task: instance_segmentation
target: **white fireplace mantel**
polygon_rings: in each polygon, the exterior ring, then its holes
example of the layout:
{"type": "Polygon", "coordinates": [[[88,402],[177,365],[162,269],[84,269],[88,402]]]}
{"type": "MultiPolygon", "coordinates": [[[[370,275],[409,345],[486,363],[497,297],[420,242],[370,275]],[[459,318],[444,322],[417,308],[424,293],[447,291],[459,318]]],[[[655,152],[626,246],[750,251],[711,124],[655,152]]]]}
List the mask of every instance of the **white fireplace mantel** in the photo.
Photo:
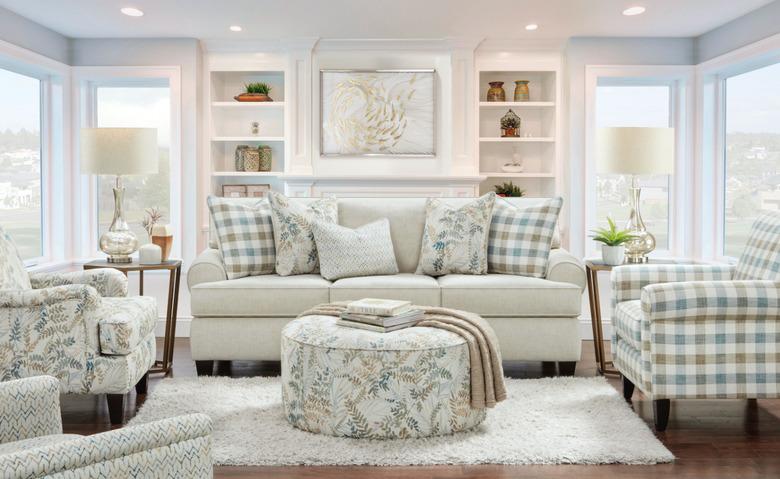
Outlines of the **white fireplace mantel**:
{"type": "Polygon", "coordinates": [[[374,175],[370,176],[340,175],[336,176],[290,175],[285,175],[283,179],[285,186],[285,193],[292,197],[323,197],[327,196],[346,197],[474,197],[479,195],[479,186],[486,176],[406,176],[396,175],[378,176],[374,175]]]}

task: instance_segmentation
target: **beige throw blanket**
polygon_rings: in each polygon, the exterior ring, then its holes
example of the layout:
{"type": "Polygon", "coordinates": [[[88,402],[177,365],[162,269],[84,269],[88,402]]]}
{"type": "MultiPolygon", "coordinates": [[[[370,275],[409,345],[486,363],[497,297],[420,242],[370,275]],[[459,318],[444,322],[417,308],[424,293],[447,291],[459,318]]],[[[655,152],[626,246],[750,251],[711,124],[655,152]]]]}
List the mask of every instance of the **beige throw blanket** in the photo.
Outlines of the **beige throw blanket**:
{"type": "MultiPolygon", "coordinates": [[[[467,341],[470,357],[471,403],[472,408],[492,408],[499,402],[506,399],[506,393],[501,356],[496,335],[491,326],[480,316],[474,313],[440,307],[414,306],[424,311],[424,319],[416,325],[443,329],[457,334],[467,341]]],[[[327,304],[320,304],[298,316],[321,315],[339,317],[346,309],[348,302],[335,302],[327,304]]]]}

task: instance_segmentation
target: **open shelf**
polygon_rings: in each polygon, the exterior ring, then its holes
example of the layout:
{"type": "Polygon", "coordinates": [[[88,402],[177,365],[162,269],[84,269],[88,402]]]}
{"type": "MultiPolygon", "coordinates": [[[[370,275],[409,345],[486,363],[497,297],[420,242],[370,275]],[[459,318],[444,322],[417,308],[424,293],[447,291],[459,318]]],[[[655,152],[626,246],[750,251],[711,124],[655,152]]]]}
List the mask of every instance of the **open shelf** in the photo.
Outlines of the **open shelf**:
{"type": "Polygon", "coordinates": [[[479,141],[486,143],[551,143],[555,142],[555,137],[480,137],[479,141]]]}
{"type": "Polygon", "coordinates": [[[504,102],[492,102],[482,101],[478,104],[482,108],[551,108],[555,107],[555,102],[549,101],[539,101],[517,102],[510,101],[504,102]]]}
{"type": "Polygon", "coordinates": [[[280,137],[248,136],[216,136],[211,139],[212,142],[283,142],[285,141],[284,137],[280,137]]]}
{"type": "Polygon", "coordinates": [[[248,172],[226,171],[215,171],[211,173],[213,177],[281,177],[284,173],[280,171],[260,172],[248,172]]]}
{"type": "Polygon", "coordinates": [[[282,108],[285,106],[285,102],[281,101],[263,102],[250,102],[228,101],[215,101],[211,103],[213,107],[222,108],[239,108],[250,109],[273,108],[282,108]]]}
{"type": "Polygon", "coordinates": [[[553,178],[556,176],[552,173],[538,172],[522,172],[518,173],[502,172],[480,172],[480,175],[489,177],[498,178],[553,178]]]}

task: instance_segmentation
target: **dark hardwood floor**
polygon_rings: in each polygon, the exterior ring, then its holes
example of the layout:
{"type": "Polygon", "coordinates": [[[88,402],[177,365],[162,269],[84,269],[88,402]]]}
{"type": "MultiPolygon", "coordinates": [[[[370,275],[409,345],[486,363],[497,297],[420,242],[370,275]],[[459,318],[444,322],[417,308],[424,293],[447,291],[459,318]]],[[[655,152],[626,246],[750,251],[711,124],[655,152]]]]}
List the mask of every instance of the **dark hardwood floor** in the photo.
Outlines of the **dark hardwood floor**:
{"type": "MultiPolygon", "coordinates": [[[[290,478],[294,479],[321,478],[402,478],[406,479],[429,478],[433,479],[456,478],[600,478],[606,477],[637,478],[673,477],[692,478],[738,478],[743,479],[780,477],[780,400],[738,401],[690,401],[672,401],[672,410],[668,429],[657,436],[678,458],[673,464],[650,466],[611,465],[605,466],[444,466],[380,468],[376,467],[216,467],[214,477],[290,478]]],[[[88,396],[64,396],[62,400],[63,422],[66,433],[91,434],[111,429],[104,398],[88,396]]],[[[219,373],[236,376],[278,375],[279,363],[218,363],[219,373]]],[[[194,362],[190,358],[188,339],[177,339],[173,376],[195,376],[194,362]]],[[[542,363],[507,364],[505,371],[511,377],[538,377],[555,373],[542,363]]],[[[592,376],[596,374],[592,342],[583,342],[583,360],[578,363],[576,374],[580,376],[592,376]]],[[[652,403],[644,401],[637,389],[632,403],[638,414],[650,424],[652,420],[652,403]]],[[[132,391],[126,401],[125,419],[130,418],[145,398],[132,391]]],[[[150,375],[149,390],[153,391],[161,375],[150,375]]],[[[612,378],[609,382],[616,388],[620,388],[620,378],[612,378]]]]}

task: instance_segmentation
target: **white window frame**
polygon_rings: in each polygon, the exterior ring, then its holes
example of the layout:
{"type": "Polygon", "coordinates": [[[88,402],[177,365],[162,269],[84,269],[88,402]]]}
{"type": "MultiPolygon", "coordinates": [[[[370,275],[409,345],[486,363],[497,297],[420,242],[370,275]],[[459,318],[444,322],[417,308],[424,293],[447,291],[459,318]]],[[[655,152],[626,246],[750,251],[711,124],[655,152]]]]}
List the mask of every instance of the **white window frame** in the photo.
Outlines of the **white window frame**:
{"type": "Polygon", "coordinates": [[[671,123],[675,130],[676,157],[674,174],[669,186],[669,248],[652,252],[650,257],[689,256],[694,249],[689,218],[692,214],[693,192],[686,186],[693,180],[694,136],[694,123],[695,101],[694,88],[695,70],[694,66],[642,65],[587,65],[585,90],[586,104],[585,115],[585,185],[584,200],[585,229],[580,233],[586,242],[584,250],[589,257],[597,255],[596,244],[587,240],[589,231],[597,226],[598,220],[597,215],[596,180],[597,176],[595,150],[596,128],[596,98],[600,79],[612,85],[670,86],[670,107],[671,123]]]}
{"type": "Polygon", "coordinates": [[[723,262],[735,263],[737,258],[723,255],[725,247],[725,190],[726,172],[725,163],[726,95],[725,86],[728,78],[775,64],[780,62],[780,34],[771,37],[697,65],[697,82],[699,93],[697,117],[697,130],[700,135],[696,142],[701,146],[696,156],[697,180],[697,202],[695,206],[701,213],[694,228],[702,233],[697,242],[699,246],[698,257],[723,262]]]}
{"type": "MultiPolygon", "coordinates": [[[[161,80],[166,80],[170,95],[170,129],[171,133],[169,154],[170,168],[170,217],[166,221],[172,225],[175,237],[182,238],[182,167],[181,144],[181,75],[179,66],[141,67],[132,67],[73,67],[74,104],[79,105],[74,110],[74,125],[78,125],[73,134],[74,169],[80,176],[78,200],[78,210],[82,213],[77,228],[81,249],[75,255],[82,260],[104,255],[99,249],[98,200],[97,179],[95,175],[80,175],[79,135],[80,128],[95,126],[97,112],[96,93],[98,87],[117,86],[159,86],[161,80]]],[[[172,256],[181,257],[182,241],[174,241],[172,256]]]]}
{"type": "Polygon", "coordinates": [[[42,252],[41,256],[25,260],[25,266],[31,271],[37,271],[59,266],[66,261],[69,250],[71,232],[67,219],[67,189],[69,184],[67,176],[65,153],[67,149],[66,141],[68,137],[66,117],[69,107],[69,99],[66,94],[69,88],[70,74],[69,66],[4,41],[0,41],[0,68],[40,80],[40,141],[41,171],[41,218],[42,252]]]}

